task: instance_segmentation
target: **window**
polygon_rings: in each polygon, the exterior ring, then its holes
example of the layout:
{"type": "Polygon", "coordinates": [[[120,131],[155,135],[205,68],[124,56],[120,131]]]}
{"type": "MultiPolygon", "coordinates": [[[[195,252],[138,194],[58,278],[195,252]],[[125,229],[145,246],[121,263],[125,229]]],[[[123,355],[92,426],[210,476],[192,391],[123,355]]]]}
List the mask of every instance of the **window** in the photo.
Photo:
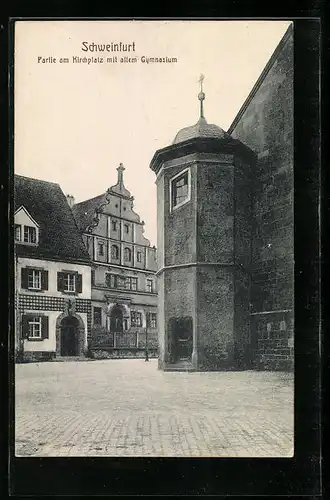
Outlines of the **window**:
{"type": "Polygon", "coordinates": [[[128,224],[124,224],[124,231],[127,235],[129,232],[129,225],[128,224]]]}
{"type": "Polygon", "coordinates": [[[57,290],[67,293],[82,293],[82,275],[76,272],[72,271],[66,271],[57,273],[57,290]]]}
{"type": "Polygon", "coordinates": [[[127,261],[131,261],[131,257],[132,253],[130,248],[125,248],[124,251],[124,260],[127,261]]]}
{"type": "Polygon", "coordinates": [[[128,330],[128,320],[124,318],[123,321],[123,330],[126,331],[128,330]]]}
{"type": "Polygon", "coordinates": [[[190,200],[190,170],[187,170],[181,173],[176,176],[170,181],[171,201],[171,208],[174,209],[182,205],[190,200]]]}
{"type": "Polygon", "coordinates": [[[137,278],[133,277],[126,277],[125,282],[125,288],[131,290],[137,290],[138,280],[137,278]]]}
{"type": "Polygon", "coordinates": [[[111,275],[107,275],[106,280],[109,287],[110,285],[110,288],[117,288],[118,286],[118,277],[117,275],[109,274],[111,275]]]}
{"type": "Polygon", "coordinates": [[[147,279],[146,283],[147,287],[147,291],[150,293],[154,292],[153,291],[153,280],[149,279],[147,279]]]}
{"type": "Polygon", "coordinates": [[[117,231],[117,222],[113,220],[112,223],[112,229],[113,231],[117,231]]]}
{"type": "Polygon", "coordinates": [[[40,290],[41,288],[41,271],[39,270],[28,270],[28,288],[31,289],[40,290]]]}
{"type": "Polygon", "coordinates": [[[142,254],[139,250],[137,253],[137,262],[141,262],[142,260],[142,254]]]}
{"type": "Polygon", "coordinates": [[[106,283],[108,287],[113,288],[118,288],[130,290],[137,290],[138,286],[138,279],[134,277],[127,277],[122,275],[114,274],[107,274],[106,277],[106,283]]]}
{"type": "Polygon", "coordinates": [[[27,243],[36,243],[36,228],[31,226],[24,226],[24,242],[27,243]]]}
{"type": "Polygon", "coordinates": [[[76,278],[75,274],[66,274],[64,278],[64,291],[71,292],[75,292],[76,286],[75,288],[76,283],[75,282],[76,278]]]}
{"type": "Polygon", "coordinates": [[[22,315],[22,337],[32,341],[38,341],[49,338],[49,325],[48,316],[38,316],[31,314],[27,315],[22,315]]]}
{"type": "Polygon", "coordinates": [[[17,224],[15,224],[15,232],[14,230],[15,237],[15,241],[21,241],[21,226],[17,224]]]}
{"type": "Polygon", "coordinates": [[[98,243],[98,250],[99,256],[104,256],[104,243],[98,243]]]}
{"type": "Polygon", "coordinates": [[[112,259],[116,259],[116,261],[119,257],[119,249],[117,245],[112,245],[111,248],[111,255],[112,259]]]}
{"type": "Polygon", "coordinates": [[[107,274],[106,276],[106,280],[107,286],[109,286],[111,288],[125,288],[125,277],[120,275],[112,274],[107,274]]]}
{"type": "Polygon", "coordinates": [[[48,290],[48,271],[44,270],[30,268],[26,267],[21,269],[21,288],[25,289],[37,291],[42,290],[48,290]]]}
{"type": "Polygon", "coordinates": [[[157,326],[157,314],[155,313],[149,313],[149,326],[152,328],[156,328],[157,326]]]}
{"type": "Polygon", "coordinates": [[[29,328],[28,333],[28,337],[31,338],[37,338],[41,339],[42,337],[42,321],[41,317],[31,317],[28,322],[29,328]]]}
{"type": "Polygon", "coordinates": [[[142,325],[142,313],[140,312],[132,311],[131,314],[131,326],[136,327],[141,327],[142,325]]]}
{"type": "Polygon", "coordinates": [[[96,325],[101,325],[102,323],[102,311],[101,307],[94,307],[93,310],[93,323],[96,325]]]}

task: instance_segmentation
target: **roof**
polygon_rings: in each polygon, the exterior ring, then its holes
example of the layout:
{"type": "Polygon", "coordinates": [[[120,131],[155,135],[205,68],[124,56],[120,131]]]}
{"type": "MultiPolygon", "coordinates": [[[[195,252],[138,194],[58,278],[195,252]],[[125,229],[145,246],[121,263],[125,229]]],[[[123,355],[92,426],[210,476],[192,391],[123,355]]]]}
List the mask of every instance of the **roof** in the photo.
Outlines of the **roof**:
{"type": "Polygon", "coordinates": [[[261,86],[270,70],[273,66],[277,58],[284,48],[288,41],[292,37],[293,31],[293,24],[291,24],[286,31],[266,65],[252,89],[248,96],[244,102],[241,107],[229,128],[227,133],[231,134],[234,130],[239,122],[242,116],[252,100],[255,95],[261,86]]]}
{"type": "Polygon", "coordinates": [[[34,258],[42,258],[54,260],[62,260],[90,262],[90,260],[66,197],[58,184],[17,175],[14,176],[14,199],[15,211],[22,206],[24,207],[40,226],[39,242],[38,246],[30,246],[17,244],[16,248],[18,255],[22,255],[34,258]]]}
{"type": "Polygon", "coordinates": [[[100,205],[102,205],[105,200],[105,193],[95,197],[82,202],[76,204],[72,207],[72,211],[77,225],[79,229],[79,231],[84,232],[88,226],[92,224],[96,211],[100,205]]]}
{"type": "Polygon", "coordinates": [[[200,117],[197,123],[191,126],[181,129],[177,134],[172,144],[177,144],[184,141],[195,138],[213,138],[222,139],[228,137],[228,134],[222,129],[218,126],[213,124],[208,124],[204,117],[200,117]]]}

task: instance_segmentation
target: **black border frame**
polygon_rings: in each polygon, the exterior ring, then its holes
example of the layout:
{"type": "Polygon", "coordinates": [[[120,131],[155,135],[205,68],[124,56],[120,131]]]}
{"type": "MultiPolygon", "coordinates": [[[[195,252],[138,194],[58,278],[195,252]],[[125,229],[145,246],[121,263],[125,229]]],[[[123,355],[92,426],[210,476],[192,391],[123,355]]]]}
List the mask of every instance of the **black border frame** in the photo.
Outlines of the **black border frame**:
{"type": "MultiPolygon", "coordinates": [[[[295,68],[294,91],[295,121],[295,176],[295,373],[295,456],[291,459],[239,459],[117,458],[15,458],[13,452],[13,425],[9,419],[9,432],[11,456],[4,476],[10,475],[10,496],[73,495],[204,495],[301,495],[316,496],[321,494],[321,412],[320,303],[320,220],[319,208],[321,182],[320,159],[320,49],[321,21],[320,17],[298,19],[292,16],[282,18],[294,21],[294,52],[295,68]]],[[[3,165],[13,165],[13,77],[11,73],[9,103],[9,155],[8,162],[4,159],[3,165]]],[[[13,351],[8,355],[9,383],[5,389],[9,397],[10,417],[13,417],[14,403],[13,390],[14,376],[13,351]]],[[[8,261],[1,261],[9,272],[8,289],[11,300],[13,295],[11,259],[13,255],[12,236],[12,227],[8,229],[8,261]]],[[[12,170],[1,180],[8,197],[2,199],[6,208],[8,202],[12,203],[13,181],[12,170]]],[[[13,22],[24,18],[20,17],[9,21],[9,66],[5,70],[5,86],[7,90],[6,71],[13,66],[13,22]]],[[[8,319],[13,320],[13,305],[12,300],[8,319]]],[[[5,208],[3,222],[8,226],[7,212],[5,208]]],[[[311,7],[309,14],[315,16],[317,9],[311,7]]],[[[77,20],[98,19],[84,17],[70,18],[77,20]]],[[[138,19],[172,19],[155,17],[138,19]]],[[[252,20],[268,18],[248,17],[252,20]]],[[[63,15],[58,20],[69,19],[63,15]]],[[[43,20],[36,17],[25,19],[43,20]]],[[[196,20],[206,18],[189,17],[196,20]]],[[[2,118],[6,119],[6,109],[2,118]]],[[[113,17],[101,19],[119,19],[113,17]]]]}

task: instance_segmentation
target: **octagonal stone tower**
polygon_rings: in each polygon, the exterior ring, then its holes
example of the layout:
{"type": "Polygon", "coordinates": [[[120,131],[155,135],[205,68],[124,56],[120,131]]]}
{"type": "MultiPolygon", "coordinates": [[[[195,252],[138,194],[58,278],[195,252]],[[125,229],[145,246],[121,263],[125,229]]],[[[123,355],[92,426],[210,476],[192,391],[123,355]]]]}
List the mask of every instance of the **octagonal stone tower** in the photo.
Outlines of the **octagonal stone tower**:
{"type": "Polygon", "coordinates": [[[202,88],[198,96],[200,101],[200,118],[195,125],[180,130],[171,145],[156,151],[149,167],[157,174],[158,268],[158,294],[159,368],[166,370],[202,370],[243,368],[249,366],[250,335],[249,320],[249,272],[251,247],[251,192],[250,173],[256,157],[251,150],[216,125],[208,124],[204,117],[203,106],[205,95],[202,88]]]}

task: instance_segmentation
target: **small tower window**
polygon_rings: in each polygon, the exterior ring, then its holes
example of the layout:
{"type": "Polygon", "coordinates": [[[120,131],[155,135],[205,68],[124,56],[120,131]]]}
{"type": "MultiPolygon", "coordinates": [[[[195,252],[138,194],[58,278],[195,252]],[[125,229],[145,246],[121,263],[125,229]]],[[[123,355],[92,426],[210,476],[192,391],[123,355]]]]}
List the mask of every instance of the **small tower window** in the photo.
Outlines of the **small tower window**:
{"type": "Polygon", "coordinates": [[[142,254],[139,250],[137,253],[137,262],[142,262],[142,254]]]}
{"type": "Polygon", "coordinates": [[[114,219],[112,222],[112,230],[115,231],[117,230],[117,223],[114,219]]]}
{"type": "Polygon", "coordinates": [[[171,209],[173,210],[186,203],[190,200],[190,170],[188,169],[173,177],[170,182],[171,202],[171,209]]]}
{"type": "Polygon", "coordinates": [[[128,224],[124,224],[124,230],[127,235],[129,232],[129,225],[128,224]]]}

